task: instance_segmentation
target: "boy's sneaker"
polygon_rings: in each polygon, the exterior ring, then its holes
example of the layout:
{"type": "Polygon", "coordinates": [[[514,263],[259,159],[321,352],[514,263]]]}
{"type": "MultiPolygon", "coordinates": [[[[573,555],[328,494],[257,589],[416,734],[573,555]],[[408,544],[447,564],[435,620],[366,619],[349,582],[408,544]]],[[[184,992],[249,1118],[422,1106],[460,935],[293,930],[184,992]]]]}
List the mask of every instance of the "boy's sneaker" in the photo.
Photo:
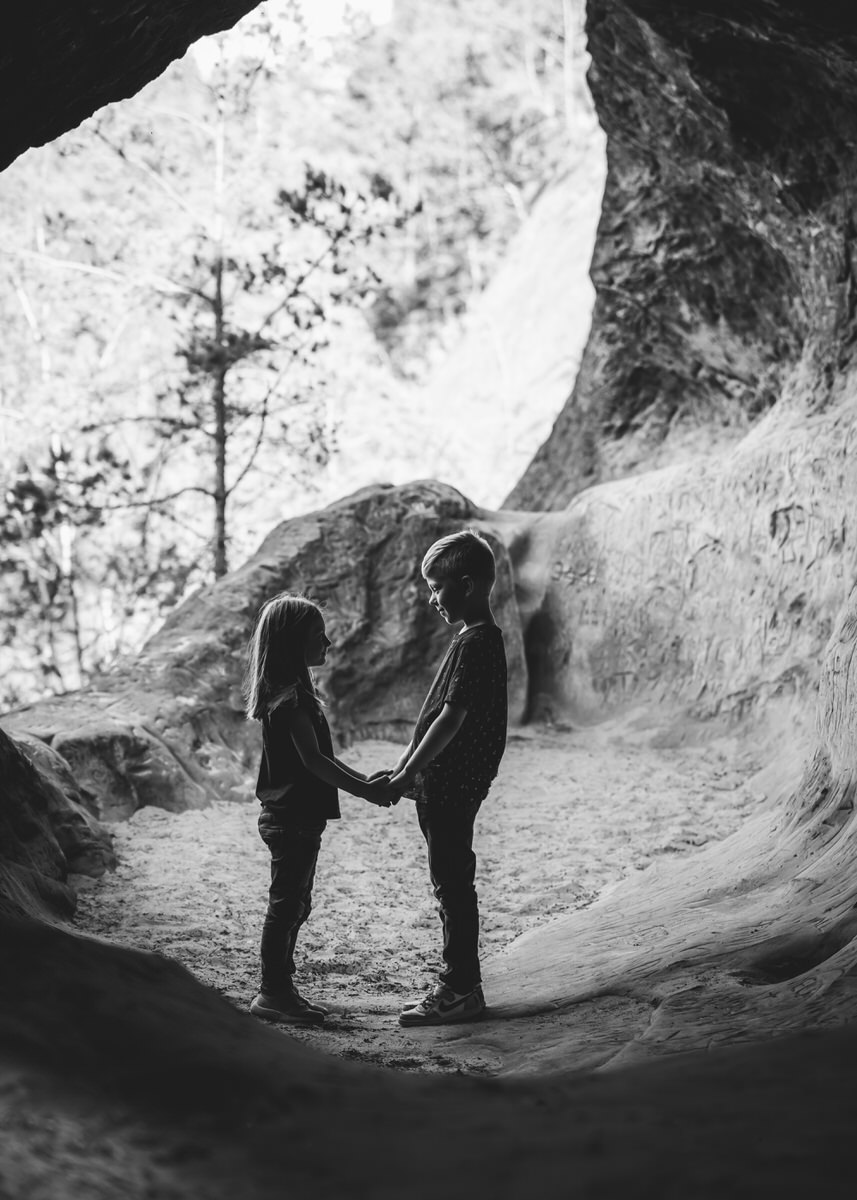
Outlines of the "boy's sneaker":
{"type": "Polygon", "coordinates": [[[464,994],[457,993],[440,981],[421,1001],[402,1010],[399,1016],[399,1024],[408,1027],[460,1022],[475,1019],[484,1013],[486,1006],[481,985],[464,994]]]}
{"type": "Polygon", "coordinates": [[[305,1026],[322,1025],[325,1019],[326,1011],[309,1003],[292,988],[290,991],[272,996],[260,992],[250,1004],[250,1012],[254,1015],[266,1020],[305,1026]]]}

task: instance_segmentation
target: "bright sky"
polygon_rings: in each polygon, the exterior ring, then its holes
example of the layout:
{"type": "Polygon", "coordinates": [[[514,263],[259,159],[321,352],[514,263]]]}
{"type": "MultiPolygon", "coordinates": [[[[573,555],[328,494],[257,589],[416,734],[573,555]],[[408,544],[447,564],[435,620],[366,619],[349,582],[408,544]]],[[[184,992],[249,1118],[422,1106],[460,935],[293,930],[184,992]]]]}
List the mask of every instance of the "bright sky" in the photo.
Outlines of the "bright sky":
{"type": "Polygon", "coordinates": [[[311,36],[329,36],[342,30],[346,11],[364,14],[376,25],[385,24],[392,19],[393,0],[299,0],[311,36]]]}
{"type": "MultiPolygon", "coordinates": [[[[345,19],[348,13],[365,15],[376,27],[388,23],[392,18],[394,0],[298,0],[304,18],[308,40],[318,42],[342,32],[345,27],[345,19]]],[[[205,75],[219,55],[217,39],[212,37],[197,41],[191,49],[201,71],[205,75]]],[[[275,20],[279,12],[284,27],[283,36],[288,37],[287,31],[291,23],[288,14],[288,0],[266,0],[255,12],[265,12],[275,20]]],[[[227,30],[227,36],[240,38],[241,21],[231,36],[227,30]]]]}

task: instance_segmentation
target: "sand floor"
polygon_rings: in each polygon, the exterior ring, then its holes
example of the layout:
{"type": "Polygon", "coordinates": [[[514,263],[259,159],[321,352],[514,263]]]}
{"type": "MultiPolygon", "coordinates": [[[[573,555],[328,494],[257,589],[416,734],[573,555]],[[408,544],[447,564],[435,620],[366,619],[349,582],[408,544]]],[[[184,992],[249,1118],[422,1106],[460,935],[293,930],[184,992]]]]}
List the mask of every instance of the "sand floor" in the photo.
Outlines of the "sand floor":
{"type": "MultiPolygon", "coordinates": [[[[730,834],[761,800],[748,781],[760,766],[753,754],[725,734],[694,745],[656,747],[626,722],[583,730],[529,727],[511,732],[501,771],[478,819],[476,842],[484,959],[554,914],[589,905],[605,888],[665,855],[688,855],[697,847],[730,834]]],[[[395,1016],[404,1001],[419,998],[440,966],[440,926],[426,871],[423,843],[411,801],[386,811],[346,795],[342,797],[343,820],[329,824],[322,847],[311,915],[299,942],[299,988],[332,1009],[324,1029],[287,1032],[336,1054],[395,1068],[440,1071],[461,1069],[459,1060],[444,1057],[443,1044],[399,1028],[395,1016]]],[[[99,882],[82,881],[76,924],[82,931],[175,958],[241,1009],[246,1007],[257,989],[257,943],[265,906],[269,859],[256,830],[257,804],[251,799],[246,805],[222,802],[203,810],[174,814],[148,807],[113,829],[120,866],[99,882]]],[[[366,772],[393,763],[400,749],[391,743],[376,741],[357,744],[341,756],[366,772]]]]}

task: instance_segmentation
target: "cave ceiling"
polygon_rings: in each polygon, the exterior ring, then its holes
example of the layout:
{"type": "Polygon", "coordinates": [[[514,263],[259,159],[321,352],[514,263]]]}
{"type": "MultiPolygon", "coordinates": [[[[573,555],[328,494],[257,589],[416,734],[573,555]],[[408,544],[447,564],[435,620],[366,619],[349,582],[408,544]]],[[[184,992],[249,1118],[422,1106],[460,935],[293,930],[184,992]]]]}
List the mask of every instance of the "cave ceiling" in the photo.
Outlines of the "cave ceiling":
{"type": "Polygon", "coordinates": [[[0,134],[0,170],[29,148],[46,143],[75,127],[103,105],[131,96],[164,71],[170,62],[184,55],[190,43],[230,27],[256,6],[259,0],[36,0],[28,5],[12,0],[4,7],[0,40],[0,110],[4,114],[0,134]]]}
{"type": "MultiPolygon", "coordinates": [[[[85,3],[62,0],[39,0],[31,5],[10,4],[4,14],[0,58],[0,101],[4,118],[0,132],[0,170],[28,148],[46,143],[79,123],[103,105],[133,95],[199,38],[227,28],[256,6],[255,0],[89,0],[85,3]]],[[[625,0],[626,6],[695,58],[697,69],[710,74],[713,85],[727,93],[741,81],[753,80],[752,57],[772,52],[772,46],[791,43],[797,51],[817,50],[832,65],[838,57],[857,61],[857,4],[840,0],[625,0]]],[[[784,126],[782,104],[789,97],[786,80],[780,95],[759,95],[759,125],[769,133],[784,126]]],[[[590,15],[615,6],[614,0],[589,0],[590,15]]]]}

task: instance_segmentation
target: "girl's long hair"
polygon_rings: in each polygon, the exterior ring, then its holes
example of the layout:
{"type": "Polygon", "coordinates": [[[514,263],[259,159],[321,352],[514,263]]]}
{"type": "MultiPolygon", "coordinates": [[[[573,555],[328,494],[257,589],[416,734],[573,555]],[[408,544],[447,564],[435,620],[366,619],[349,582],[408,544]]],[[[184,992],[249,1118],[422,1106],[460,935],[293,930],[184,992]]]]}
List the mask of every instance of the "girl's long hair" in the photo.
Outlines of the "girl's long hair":
{"type": "Polygon", "coordinates": [[[266,602],[259,612],[250,641],[243,688],[246,716],[250,719],[262,720],[279,694],[286,688],[296,683],[316,705],[320,704],[312,673],[306,663],[305,648],[313,617],[323,618],[319,606],[300,594],[280,593],[266,602]]]}

